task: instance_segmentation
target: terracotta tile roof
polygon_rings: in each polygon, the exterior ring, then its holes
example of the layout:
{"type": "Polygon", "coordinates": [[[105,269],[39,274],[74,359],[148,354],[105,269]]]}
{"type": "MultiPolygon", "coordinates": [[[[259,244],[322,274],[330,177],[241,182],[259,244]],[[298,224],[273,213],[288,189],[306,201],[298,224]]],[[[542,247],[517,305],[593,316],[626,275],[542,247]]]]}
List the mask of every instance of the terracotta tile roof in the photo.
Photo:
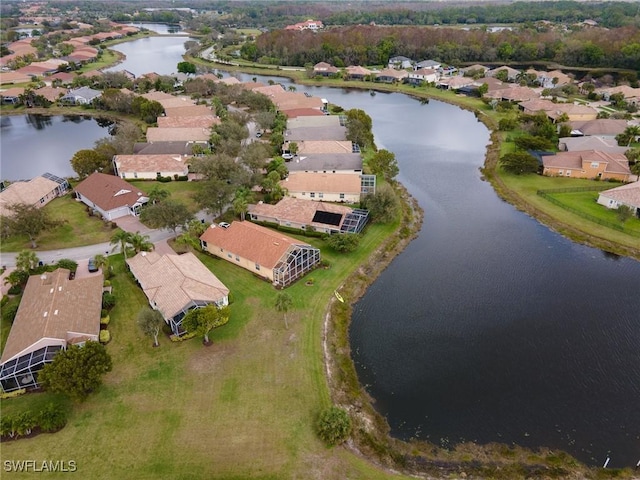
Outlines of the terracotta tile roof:
{"type": "Polygon", "coordinates": [[[10,84],[30,82],[32,79],[31,75],[24,73],[16,71],[10,71],[8,72],[0,72],[0,84],[10,84]]]}
{"type": "Polygon", "coordinates": [[[59,268],[53,272],[32,276],[28,280],[22,299],[3,352],[1,362],[3,363],[17,356],[42,339],[60,340],[65,343],[72,337],[83,336],[95,336],[99,334],[102,303],[102,294],[103,276],[99,275],[80,279],[69,280],[69,270],[59,268]]]}
{"type": "Polygon", "coordinates": [[[187,105],[179,107],[165,107],[165,113],[167,117],[173,117],[200,116],[213,115],[213,111],[207,106],[203,105],[187,105]]]}
{"type": "Polygon", "coordinates": [[[25,89],[26,88],[20,87],[14,87],[0,91],[0,97],[18,97],[24,93],[25,89]]]}
{"type": "Polygon", "coordinates": [[[361,66],[349,66],[345,69],[347,73],[347,74],[352,76],[355,75],[365,76],[369,75],[373,72],[372,71],[361,66]]]}
{"type": "Polygon", "coordinates": [[[140,96],[148,100],[156,101],[161,102],[162,100],[166,100],[176,98],[175,96],[165,92],[157,91],[152,91],[154,92],[150,92],[140,95],[140,96]]]}
{"type": "Polygon", "coordinates": [[[324,173],[290,172],[288,178],[280,182],[281,186],[292,192],[312,192],[333,193],[360,194],[361,190],[361,183],[360,174],[356,173],[352,174],[344,173],[340,174],[324,173]]]}
{"type": "Polygon", "coordinates": [[[385,77],[392,78],[397,80],[401,80],[405,78],[409,75],[407,71],[403,70],[398,70],[390,68],[385,68],[375,73],[376,78],[385,77]]]}
{"type": "Polygon", "coordinates": [[[620,119],[595,119],[597,120],[579,121],[575,121],[569,122],[569,124],[573,130],[578,131],[585,135],[601,135],[614,136],[624,131],[628,125],[626,120],[620,119]]]}
{"type": "Polygon", "coordinates": [[[174,142],[178,141],[193,142],[205,142],[209,140],[211,133],[209,128],[175,128],[149,127],[146,132],[147,142],[174,142]]]}
{"type": "Polygon", "coordinates": [[[7,209],[11,205],[21,203],[29,205],[39,205],[40,199],[48,195],[59,187],[58,183],[52,180],[39,176],[25,182],[21,181],[12,183],[4,190],[0,194],[0,215],[10,216],[11,212],[7,209]]]}
{"type": "Polygon", "coordinates": [[[219,118],[212,115],[199,115],[195,116],[166,116],[157,118],[157,123],[158,127],[165,127],[174,128],[178,127],[183,128],[192,128],[196,127],[205,128],[209,128],[214,125],[220,124],[221,122],[219,118]]]}
{"type": "Polygon", "coordinates": [[[281,112],[285,114],[289,119],[294,118],[316,116],[326,116],[322,111],[318,109],[308,108],[293,108],[291,109],[280,109],[281,112]]]}
{"type": "Polygon", "coordinates": [[[209,247],[223,248],[225,252],[245,258],[266,268],[273,269],[287,251],[294,245],[308,245],[283,234],[247,221],[241,222],[235,221],[227,228],[222,228],[214,224],[199,238],[207,243],[209,247]]]}
{"type": "Polygon", "coordinates": [[[169,108],[192,106],[196,105],[194,101],[190,98],[181,96],[179,97],[175,96],[171,96],[171,98],[164,98],[156,100],[166,109],[169,108]]]}
{"type": "Polygon", "coordinates": [[[188,172],[188,164],[192,157],[184,157],[180,155],[166,155],[158,154],[156,155],[116,155],[114,158],[117,170],[120,174],[124,172],[172,172],[181,171],[185,176],[188,172]]]}
{"type": "Polygon", "coordinates": [[[320,202],[290,197],[285,197],[275,205],[265,203],[250,205],[248,211],[250,213],[275,218],[281,221],[288,221],[300,224],[311,225],[325,228],[327,224],[312,221],[317,211],[334,213],[342,215],[342,219],[339,225],[329,225],[333,228],[339,229],[346,215],[352,212],[352,209],[346,206],[330,203],[320,202]]]}
{"type": "Polygon", "coordinates": [[[74,190],[80,193],[84,197],[90,200],[101,209],[105,211],[109,211],[124,206],[132,206],[146,198],[144,192],[119,177],[96,172],[92,174],[76,186],[74,190]]]}
{"type": "Polygon", "coordinates": [[[181,311],[188,308],[192,302],[197,301],[212,303],[223,301],[229,295],[229,290],[193,253],[160,255],[155,252],[141,252],[134,257],[126,260],[133,274],[140,284],[151,305],[155,306],[163,315],[166,320],[172,318],[181,311]]]}
{"type": "Polygon", "coordinates": [[[583,164],[587,164],[592,162],[605,163],[606,167],[604,171],[608,173],[616,173],[631,174],[628,164],[628,160],[623,154],[615,153],[610,153],[594,150],[584,151],[560,152],[554,155],[542,156],[544,167],[559,168],[582,169],[583,164]]]}
{"type": "Polygon", "coordinates": [[[600,195],[617,201],[624,204],[640,208],[640,180],[632,183],[601,192],[600,195]]]}
{"type": "Polygon", "coordinates": [[[603,138],[596,136],[581,136],[579,137],[570,137],[560,138],[558,143],[560,147],[564,146],[564,150],[569,151],[574,151],[595,150],[612,153],[623,153],[629,149],[625,146],[618,146],[617,141],[611,137],[607,138],[603,138]]]}
{"type": "Polygon", "coordinates": [[[287,128],[285,135],[285,141],[294,141],[299,143],[305,141],[346,142],[347,140],[347,132],[346,127],[338,125],[332,126],[318,126],[287,128]]]}
{"type": "Polygon", "coordinates": [[[287,123],[287,129],[293,129],[303,127],[341,127],[341,121],[339,115],[324,115],[324,114],[320,117],[315,116],[307,117],[300,117],[296,119],[289,120],[287,123]]]}
{"type": "Polygon", "coordinates": [[[48,100],[52,102],[57,101],[60,97],[65,95],[67,93],[67,89],[59,87],[45,87],[47,86],[34,90],[34,94],[42,96],[48,100]]]}

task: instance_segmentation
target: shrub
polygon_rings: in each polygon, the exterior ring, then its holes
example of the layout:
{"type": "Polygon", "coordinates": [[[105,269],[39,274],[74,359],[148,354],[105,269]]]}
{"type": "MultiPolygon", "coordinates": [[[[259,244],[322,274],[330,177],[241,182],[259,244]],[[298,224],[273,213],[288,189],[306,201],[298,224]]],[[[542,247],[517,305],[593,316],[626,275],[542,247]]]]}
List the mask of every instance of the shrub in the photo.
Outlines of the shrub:
{"type": "Polygon", "coordinates": [[[106,292],[103,293],[102,304],[102,308],[105,309],[109,310],[115,306],[116,300],[115,296],[113,294],[106,292]]]}
{"type": "Polygon", "coordinates": [[[55,405],[54,403],[48,403],[39,413],[37,420],[39,427],[45,432],[53,432],[59,430],[65,426],[67,422],[67,413],[66,409],[59,405],[55,405]]]}
{"type": "Polygon", "coordinates": [[[317,432],[320,438],[326,443],[331,446],[339,444],[345,441],[351,432],[351,420],[347,412],[343,409],[336,406],[332,406],[322,412],[319,417],[317,424],[317,432]]]}
{"type": "Polygon", "coordinates": [[[110,333],[108,330],[101,330],[99,334],[99,339],[100,343],[105,344],[106,344],[111,340],[110,333]]]}
{"type": "Polygon", "coordinates": [[[9,288],[8,293],[10,295],[19,295],[22,291],[22,289],[20,285],[14,285],[9,288]]]}
{"type": "Polygon", "coordinates": [[[18,301],[13,301],[4,306],[3,306],[1,315],[3,320],[8,322],[13,323],[19,307],[19,299],[13,299],[18,301]]]}
{"type": "Polygon", "coordinates": [[[21,395],[25,393],[26,393],[26,389],[22,388],[24,389],[15,390],[11,392],[6,393],[4,392],[0,393],[0,398],[3,399],[13,398],[21,395]]]}
{"type": "Polygon", "coordinates": [[[103,308],[101,311],[101,318],[107,317],[108,316],[108,312],[107,310],[103,308]]]}
{"type": "Polygon", "coordinates": [[[188,176],[186,175],[182,176],[178,176],[176,180],[179,181],[188,181],[188,176]]]}
{"type": "Polygon", "coordinates": [[[78,264],[74,260],[68,259],[62,259],[57,262],[57,266],[58,268],[62,268],[70,270],[72,272],[76,272],[77,270],[78,264]]]}
{"type": "Polygon", "coordinates": [[[105,326],[109,324],[110,320],[110,316],[109,315],[105,315],[107,316],[101,318],[100,323],[101,325],[105,325],[105,326]]]}

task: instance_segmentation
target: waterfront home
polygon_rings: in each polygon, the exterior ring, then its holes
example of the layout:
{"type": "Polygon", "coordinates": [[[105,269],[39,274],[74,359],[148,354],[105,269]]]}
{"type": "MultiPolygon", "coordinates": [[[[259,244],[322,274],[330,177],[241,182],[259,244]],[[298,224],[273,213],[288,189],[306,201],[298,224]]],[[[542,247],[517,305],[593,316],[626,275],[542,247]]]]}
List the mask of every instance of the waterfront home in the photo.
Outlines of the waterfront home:
{"type": "Polygon", "coordinates": [[[362,157],[360,153],[319,153],[315,154],[298,154],[286,164],[289,172],[331,173],[362,173],[363,165],[362,157]]]}
{"type": "Polygon", "coordinates": [[[408,78],[409,73],[405,70],[397,70],[393,68],[386,68],[374,73],[375,77],[375,81],[383,83],[391,83],[402,82],[406,78],[408,78]]]}
{"type": "Polygon", "coordinates": [[[417,69],[419,70],[409,71],[406,81],[411,84],[419,84],[423,82],[428,83],[434,83],[438,80],[439,76],[437,71],[432,69],[417,69]]]}
{"type": "Polygon", "coordinates": [[[76,89],[70,90],[67,94],[60,98],[60,104],[77,105],[85,105],[93,103],[97,98],[101,97],[102,92],[88,87],[81,87],[76,89]]]}
{"type": "Polygon", "coordinates": [[[413,69],[414,65],[414,61],[404,56],[394,56],[389,59],[388,64],[388,68],[391,69],[401,70],[408,69],[413,69]]]}
{"type": "Polygon", "coordinates": [[[193,156],[193,147],[196,143],[184,142],[168,142],[160,141],[162,142],[146,143],[139,142],[134,144],[133,149],[133,154],[138,155],[170,155],[193,156]]]}
{"type": "Polygon", "coordinates": [[[285,197],[274,205],[261,202],[250,205],[248,209],[249,218],[254,221],[273,223],[287,227],[330,234],[341,233],[361,233],[368,220],[369,216],[368,211],[360,209],[354,209],[346,206],[323,202],[318,202],[290,197],[285,197]]]}
{"type": "Polygon", "coordinates": [[[565,115],[569,121],[584,121],[595,120],[598,114],[597,110],[590,106],[570,103],[556,103],[549,100],[537,98],[533,98],[529,100],[520,102],[519,106],[522,111],[527,114],[535,114],[542,111],[554,122],[565,115]]]}
{"type": "Polygon", "coordinates": [[[620,86],[598,88],[593,91],[597,94],[602,96],[605,101],[610,101],[611,95],[617,94],[621,94],[626,102],[635,105],[639,105],[640,95],[640,88],[634,88],[627,85],[618,85],[620,86]]]}
{"type": "Polygon", "coordinates": [[[0,216],[12,216],[10,205],[23,204],[31,206],[42,207],[54,199],[66,193],[69,188],[68,181],[48,173],[43,174],[28,181],[17,181],[10,184],[5,188],[0,191],[0,216]]]}
{"type": "Polygon", "coordinates": [[[280,233],[247,221],[235,221],[224,227],[213,224],[201,235],[200,240],[203,249],[209,253],[245,269],[271,282],[274,286],[285,287],[304,275],[320,263],[320,250],[309,245],[280,233]]]}
{"type": "Polygon", "coordinates": [[[630,148],[626,146],[619,146],[617,142],[614,138],[603,138],[595,136],[582,136],[578,137],[568,137],[560,138],[558,144],[559,151],[574,151],[595,150],[610,153],[618,153],[623,154],[630,148]]]}
{"type": "Polygon", "coordinates": [[[179,176],[183,177],[188,175],[188,162],[194,157],[168,154],[160,154],[156,155],[115,155],[112,160],[114,169],[114,174],[124,179],[143,179],[154,180],[159,177],[172,177],[179,176]]]}
{"type": "Polygon", "coordinates": [[[460,88],[473,86],[475,82],[471,77],[457,76],[451,77],[444,77],[440,78],[437,82],[437,87],[439,88],[451,90],[459,90],[460,88]]]}
{"type": "Polygon", "coordinates": [[[181,116],[163,116],[157,117],[157,126],[161,128],[210,128],[213,126],[221,123],[219,118],[210,114],[205,115],[181,116]]]}
{"type": "Polygon", "coordinates": [[[640,218],[640,181],[637,181],[611,189],[600,192],[597,202],[611,209],[616,209],[622,206],[626,206],[632,209],[634,215],[640,218]]]}
{"type": "Polygon", "coordinates": [[[20,87],[14,87],[1,91],[0,92],[0,98],[3,104],[9,104],[14,105],[20,103],[20,96],[24,94],[26,88],[20,87]]]}
{"type": "Polygon", "coordinates": [[[631,174],[628,163],[628,159],[622,154],[618,153],[610,153],[593,150],[587,151],[559,152],[553,155],[547,155],[543,156],[543,175],[548,176],[563,176],[577,178],[597,179],[606,180],[615,180],[625,182],[629,181],[631,174]]]}
{"type": "Polygon", "coordinates": [[[620,119],[594,119],[596,120],[578,121],[570,121],[569,124],[571,128],[571,136],[597,136],[603,138],[614,138],[619,134],[624,132],[628,125],[626,120],[620,119]]]}
{"type": "Polygon", "coordinates": [[[100,329],[100,320],[102,304],[103,278],[101,274],[79,279],[70,280],[70,270],[59,268],[54,271],[31,276],[28,280],[0,360],[0,384],[4,393],[24,388],[38,388],[38,374],[45,364],[52,362],[57,352],[72,344],[81,345],[88,341],[97,341],[100,329]]]}
{"type": "Polygon", "coordinates": [[[345,78],[352,80],[363,80],[370,77],[372,73],[372,71],[366,68],[359,66],[349,66],[345,68],[345,78]]]}
{"type": "Polygon", "coordinates": [[[339,72],[338,68],[325,62],[320,62],[313,66],[313,74],[326,77],[333,75],[335,75],[339,72]]]}
{"type": "Polygon", "coordinates": [[[517,79],[521,72],[518,70],[505,65],[486,71],[485,74],[486,77],[495,77],[498,72],[502,71],[506,71],[506,76],[508,81],[513,82],[517,79]]]}
{"type": "Polygon", "coordinates": [[[135,216],[139,215],[141,207],[149,200],[142,191],[117,176],[95,172],[77,185],[74,190],[77,199],[83,202],[93,210],[101,215],[104,219],[112,221],[123,216],[130,215],[135,216]]]}
{"type": "Polygon", "coordinates": [[[359,203],[362,192],[362,184],[361,175],[357,173],[344,173],[340,174],[328,173],[317,173],[294,171],[296,172],[290,172],[288,177],[279,183],[288,193],[291,197],[321,201],[355,203],[359,203]]]}
{"type": "Polygon", "coordinates": [[[208,144],[211,134],[210,128],[197,127],[191,128],[157,127],[148,127],[146,133],[147,143],[162,142],[186,142],[208,144]]]}
{"type": "Polygon", "coordinates": [[[179,335],[184,333],[181,323],[187,312],[195,308],[201,308],[211,304],[221,307],[229,304],[229,289],[191,252],[180,255],[174,254],[161,255],[156,252],[139,252],[136,256],[126,259],[128,267],[145,294],[151,307],[160,312],[174,334],[179,335]]]}
{"type": "Polygon", "coordinates": [[[297,140],[295,138],[287,138],[287,140],[283,146],[283,151],[289,151],[290,147],[290,142],[295,142],[298,146],[297,154],[301,156],[303,155],[320,154],[344,154],[359,153],[359,150],[353,142],[346,140],[342,141],[334,140],[297,140]]]}
{"type": "Polygon", "coordinates": [[[429,60],[424,60],[419,62],[415,64],[414,69],[418,70],[421,69],[427,69],[438,70],[442,69],[442,63],[431,59],[427,59],[429,60]]]}

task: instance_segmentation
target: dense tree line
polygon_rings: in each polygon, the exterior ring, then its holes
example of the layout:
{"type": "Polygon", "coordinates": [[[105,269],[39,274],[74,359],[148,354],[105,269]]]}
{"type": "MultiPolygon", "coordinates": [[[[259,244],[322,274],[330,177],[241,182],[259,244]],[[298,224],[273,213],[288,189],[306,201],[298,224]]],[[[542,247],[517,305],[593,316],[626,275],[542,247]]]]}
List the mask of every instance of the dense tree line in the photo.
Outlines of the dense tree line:
{"type": "Polygon", "coordinates": [[[326,61],[340,67],[350,65],[385,65],[389,58],[396,55],[403,55],[415,60],[434,59],[452,65],[477,62],[494,63],[548,61],[576,67],[602,67],[640,70],[640,29],[636,27],[623,27],[609,30],[597,28],[584,29],[568,32],[553,30],[540,31],[534,28],[524,28],[491,32],[481,29],[464,30],[460,29],[416,27],[380,27],[369,25],[354,26],[328,29],[321,32],[279,30],[265,33],[242,49],[243,56],[249,60],[300,66],[326,61]]]}

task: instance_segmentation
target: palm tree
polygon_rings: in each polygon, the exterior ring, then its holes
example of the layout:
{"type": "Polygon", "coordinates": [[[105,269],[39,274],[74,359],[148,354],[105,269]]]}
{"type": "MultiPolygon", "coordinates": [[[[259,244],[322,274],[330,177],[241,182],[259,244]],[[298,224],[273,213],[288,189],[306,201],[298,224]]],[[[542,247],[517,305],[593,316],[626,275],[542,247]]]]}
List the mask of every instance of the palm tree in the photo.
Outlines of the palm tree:
{"type": "Polygon", "coordinates": [[[127,247],[131,242],[132,234],[123,230],[118,230],[111,238],[110,244],[115,244],[114,251],[119,245],[120,250],[123,254],[125,259],[127,258],[127,247]]]}
{"type": "Polygon", "coordinates": [[[166,199],[172,194],[169,191],[164,189],[158,185],[154,185],[147,194],[149,200],[152,204],[156,204],[156,203],[166,199]]]}
{"type": "Polygon", "coordinates": [[[288,293],[284,292],[279,292],[276,297],[275,303],[275,307],[276,311],[283,313],[285,324],[286,329],[288,329],[287,314],[288,310],[292,307],[293,301],[291,297],[288,293]]]}
{"type": "Polygon", "coordinates": [[[104,272],[108,269],[109,265],[109,263],[108,259],[105,255],[99,254],[94,256],[94,262],[97,268],[102,269],[103,273],[104,272]]]}
{"type": "Polygon", "coordinates": [[[27,272],[33,270],[38,266],[39,260],[35,252],[28,250],[24,250],[19,252],[16,258],[16,265],[17,269],[27,272]]]}
{"type": "Polygon", "coordinates": [[[153,250],[153,244],[149,240],[150,237],[147,235],[143,235],[138,232],[131,235],[129,242],[133,248],[136,254],[142,251],[149,251],[153,250]]]}
{"type": "Polygon", "coordinates": [[[628,147],[636,140],[639,135],[640,137],[640,126],[638,125],[632,125],[627,127],[626,127],[624,132],[623,134],[628,137],[628,141],[627,145],[628,147]]]}

